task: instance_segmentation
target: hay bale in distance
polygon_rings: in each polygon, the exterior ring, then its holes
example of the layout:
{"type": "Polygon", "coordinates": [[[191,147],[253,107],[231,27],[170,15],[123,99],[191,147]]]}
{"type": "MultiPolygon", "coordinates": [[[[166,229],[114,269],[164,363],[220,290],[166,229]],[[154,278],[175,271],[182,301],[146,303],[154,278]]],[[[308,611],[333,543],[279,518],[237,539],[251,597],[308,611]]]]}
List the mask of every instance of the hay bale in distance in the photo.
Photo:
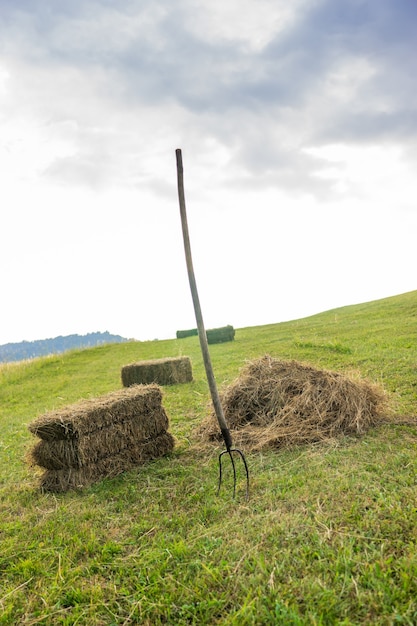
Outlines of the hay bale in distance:
{"type": "Polygon", "coordinates": [[[95,399],[86,400],[65,408],[60,411],[52,411],[40,417],[29,425],[29,430],[40,438],[28,455],[29,462],[46,469],[41,479],[41,488],[50,491],[65,491],[69,489],[83,487],[104,478],[115,476],[149,460],[168,454],[174,448],[174,439],[168,431],[169,421],[162,403],[162,393],[157,385],[138,385],[127,389],[123,389],[95,399]]]}
{"type": "Polygon", "coordinates": [[[208,329],[206,332],[207,340],[208,344],[222,343],[224,342],[233,341],[235,336],[235,331],[232,325],[227,326],[213,329],[208,329]]]}
{"type": "Polygon", "coordinates": [[[193,336],[198,336],[198,331],[197,327],[192,329],[186,330],[177,330],[176,333],[176,338],[179,339],[188,337],[193,336]]]}
{"type": "Polygon", "coordinates": [[[121,374],[122,382],[125,387],[138,384],[145,384],[156,383],[159,385],[167,385],[185,383],[193,381],[191,361],[189,357],[175,357],[171,358],[159,359],[137,362],[122,367],[121,374]]]}
{"type": "MultiPolygon", "coordinates": [[[[319,369],[294,361],[281,361],[267,355],[247,364],[237,379],[220,394],[225,417],[231,431],[235,445],[245,446],[247,450],[256,450],[285,447],[329,439],[342,435],[362,434],[380,421],[387,406],[387,399],[383,390],[375,384],[338,373],[319,369]]],[[[220,439],[218,426],[213,413],[203,421],[197,431],[204,441],[220,439]]]]}

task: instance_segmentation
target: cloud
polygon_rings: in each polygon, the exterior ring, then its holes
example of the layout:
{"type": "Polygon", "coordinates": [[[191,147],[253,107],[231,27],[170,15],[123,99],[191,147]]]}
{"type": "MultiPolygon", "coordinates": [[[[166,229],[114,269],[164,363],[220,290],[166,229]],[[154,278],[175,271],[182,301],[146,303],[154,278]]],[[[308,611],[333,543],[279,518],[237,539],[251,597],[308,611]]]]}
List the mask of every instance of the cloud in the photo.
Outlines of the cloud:
{"type": "MultiPolygon", "coordinates": [[[[54,124],[56,132],[73,122],[73,132],[64,131],[60,141],[67,144],[44,169],[44,176],[74,184],[146,184],[148,178],[134,171],[141,159],[175,148],[176,143],[228,151],[228,176],[222,178],[225,185],[266,185],[296,193],[308,193],[322,199],[333,197],[334,191],[325,177],[316,177],[321,165],[327,165],[308,150],[339,142],[357,145],[416,141],[416,83],[411,58],[416,46],[416,7],[406,0],[373,2],[365,0],[306,0],[292,3],[263,0],[259,3],[179,0],[148,2],[132,0],[120,6],[108,1],[82,2],[38,2],[4,3],[2,22],[3,48],[15,110],[35,116],[40,126],[54,124]]],[[[155,185],[155,176],[148,172],[150,185],[155,185]]]]}

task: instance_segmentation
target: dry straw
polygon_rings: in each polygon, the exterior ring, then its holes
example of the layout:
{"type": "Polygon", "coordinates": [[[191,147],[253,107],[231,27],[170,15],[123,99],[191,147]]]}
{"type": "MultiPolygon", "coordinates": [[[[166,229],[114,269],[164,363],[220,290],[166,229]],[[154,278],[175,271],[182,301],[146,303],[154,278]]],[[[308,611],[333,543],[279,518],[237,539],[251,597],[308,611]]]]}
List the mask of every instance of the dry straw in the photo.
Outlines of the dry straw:
{"type": "MultiPolygon", "coordinates": [[[[387,408],[386,393],[375,384],[338,373],[319,369],[296,361],[283,361],[267,356],[248,363],[237,380],[220,395],[225,417],[232,432],[234,441],[250,450],[285,447],[331,439],[344,434],[362,434],[382,420],[383,415],[387,408]]],[[[220,438],[214,415],[209,415],[197,430],[203,440],[216,440],[220,438]]]]}
{"type": "Polygon", "coordinates": [[[192,381],[192,369],[191,362],[189,357],[171,357],[173,358],[157,359],[134,363],[124,366],[121,371],[122,384],[126,387],[138,384],[147,384],[156,383],[160,385],[166,385],[186,383],[192,381]]]}

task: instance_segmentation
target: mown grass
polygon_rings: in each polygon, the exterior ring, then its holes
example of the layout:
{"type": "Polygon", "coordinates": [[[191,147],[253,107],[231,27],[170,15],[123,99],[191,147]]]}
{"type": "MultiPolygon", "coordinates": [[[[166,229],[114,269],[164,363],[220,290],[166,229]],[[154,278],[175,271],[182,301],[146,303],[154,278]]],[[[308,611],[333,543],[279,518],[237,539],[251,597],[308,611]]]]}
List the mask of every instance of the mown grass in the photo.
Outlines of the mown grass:
{"type": "Polygon", "coordinates": [[[216,496],[218,449],[199,450],[192,429],[208,411],[209,397],[197,338],[112,345],[0,367],[0,624],[80,624],[99,625],[122,624],[248,624],[324,625],[329,624],[417,624],[417,502],[416,498],[417,440],[417,388],[416,337],[417,291],[375,302],[339,309],[294,322],[237,330],[235,342],[209,346],[219,387],[233,381],[246,360],[268,353],[279,358],[307,361],[316,366],[343,371],[355,370],[365,377],[380,383],[393,395],[394,419],[360,438],[344,438],[331,443],[248,455],[251,478],[251,498],[245,502],[243,477],[233,501],[229,474],[220,495],[216,496]],[[178,443],[173,454],[113,480],[107,480],[81,492],[56,495],[39,493],[35,471],[25,465],[24,454],[34,442],[25,425],[44,411],[119,388],[121,366],[136,360],[189,354],[193,363],[194,382],[164,388],[164,402],[178,443]]]}

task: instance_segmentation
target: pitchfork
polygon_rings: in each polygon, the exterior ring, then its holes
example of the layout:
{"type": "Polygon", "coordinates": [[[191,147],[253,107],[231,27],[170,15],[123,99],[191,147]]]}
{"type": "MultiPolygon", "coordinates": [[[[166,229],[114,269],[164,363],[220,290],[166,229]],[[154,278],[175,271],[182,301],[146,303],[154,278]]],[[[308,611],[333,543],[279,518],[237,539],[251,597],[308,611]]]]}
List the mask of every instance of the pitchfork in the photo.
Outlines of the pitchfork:
{"type": "Polygon", "coordinates": [[[188,276],[197,324],[200,343],[207,379],[214,408],[224,442],[226,446],[226,450],[222,451],[219,456],[219,480],[217,494],[221,489],[223,471],[222,464],[223,457],[225,454],[229,455],[232,465],[233,471],[233,497],[235,497],[237,479],[235,462],[233,457],[233,453],[237,454],[243,462],[246,475],[246,500],[249,496],[249,472],[247,463],[243,452],[239,449],[233,446],[231,435],[225,419],[213,371],[201,309],[193,266],[186,211],[183,176],[183,166],[181,149],[176,149],[178,191],[182,229],[188,276]]]}

